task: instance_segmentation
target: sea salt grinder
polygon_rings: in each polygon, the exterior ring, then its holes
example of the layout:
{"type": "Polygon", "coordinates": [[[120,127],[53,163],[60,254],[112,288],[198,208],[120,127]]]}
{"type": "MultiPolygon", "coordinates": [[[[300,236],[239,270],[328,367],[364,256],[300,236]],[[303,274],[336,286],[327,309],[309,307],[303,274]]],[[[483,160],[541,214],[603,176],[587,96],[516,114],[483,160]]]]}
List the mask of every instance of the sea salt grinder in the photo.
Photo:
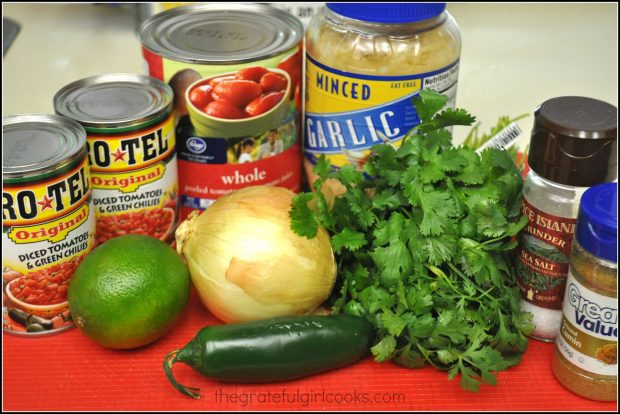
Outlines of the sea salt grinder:
{"type": "Polygon", "coordinates": [[[528,160],[530,171],[525,179],[523,190],[522,213],[528,217],[529,223],[519,236],[519,244],[515,266],[517,280],[522,294],[521,309],[533,313],[535,329],[531,336],[536,339],[550,342],[555,340],[560,326],[562,315],[562,301],[564,293],[570,253],[581,195],[591,186],[615,180],[617,176],[617,107],[602,101],[586,97],[566,96],[548,100],[535,109],[535,120],[532,132],[528,160]]]}

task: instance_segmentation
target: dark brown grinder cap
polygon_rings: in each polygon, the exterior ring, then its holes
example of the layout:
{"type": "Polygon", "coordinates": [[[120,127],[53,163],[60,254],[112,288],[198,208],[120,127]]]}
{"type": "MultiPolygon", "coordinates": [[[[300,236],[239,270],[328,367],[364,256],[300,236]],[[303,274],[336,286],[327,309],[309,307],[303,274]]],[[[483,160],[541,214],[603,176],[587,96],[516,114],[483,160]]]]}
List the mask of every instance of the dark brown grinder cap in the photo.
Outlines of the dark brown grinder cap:
{"type": "Polygon", "coordinates": [[[588,187],[604,182],[613,181],[617,176],[617,108],[611,104],[591,98],[572,96],[565,96],[547,100],[535,110],[535,119],[531,137],[528,161],[531,169],[544,178],[565,185],[588,187]]]}

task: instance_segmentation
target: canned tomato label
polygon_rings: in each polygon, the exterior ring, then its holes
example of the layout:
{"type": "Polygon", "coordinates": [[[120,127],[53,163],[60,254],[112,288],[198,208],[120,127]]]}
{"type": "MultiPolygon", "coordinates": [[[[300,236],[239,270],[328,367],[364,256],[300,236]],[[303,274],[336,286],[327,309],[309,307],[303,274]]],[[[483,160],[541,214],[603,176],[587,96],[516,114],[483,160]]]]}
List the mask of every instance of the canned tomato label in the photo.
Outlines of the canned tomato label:
{"type": "Polygon", "coordinates": [[[142,75],[120,74],[110,74],[86,78],[67,85],[55,95],[54,104],[56,112],[79,122],[87,130],[88,157],[91,173],[91,182],[96,219],[96,246],[111,238],[127,234],[145,234],[168,242],[172,241],[177,221],[177,160],[175,148],[176,143],[172,110],[172,92],[169,86],[154,78],[142,75]]]}
{"type": "Polygon", "coordinates": [[[204,209],[225,193],[251,185],[277,185],[299,192],[301,181],[301,149],[299,134],[302,92],[301,87],[303,26],[297,18],[282,10],[259,4],[213,4],[183,6],[160,13],[147,20],[140,29],[143,54],[149,74],[169,84],[174,92],[174,106],[179,167],[180,216],[183,220],[193,209],[204,209]]]}
{"type": "Polygon", "coordinates": [[[3,117],[3,226],[2,239],[3,301],[2,322],[4,330],[12,333],[33,336],[59,332],[72,326],[67,300],[68,283],[75,269],[94,245],[95,219],[91,196],[85,130],[76,122],[56,115],[25,114],[3,117]]]}

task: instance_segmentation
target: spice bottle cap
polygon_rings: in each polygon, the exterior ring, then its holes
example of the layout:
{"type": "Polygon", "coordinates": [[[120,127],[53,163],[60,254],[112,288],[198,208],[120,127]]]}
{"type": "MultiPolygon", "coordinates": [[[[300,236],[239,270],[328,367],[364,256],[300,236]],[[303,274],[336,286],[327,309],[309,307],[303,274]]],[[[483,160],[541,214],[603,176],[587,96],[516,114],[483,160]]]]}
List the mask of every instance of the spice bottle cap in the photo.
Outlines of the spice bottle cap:
{"type": "Polygon", "coordinates": [[[590,188],[582,195],[576,230],[576,239],[583,248],[595,256],[617,263],[617,209],[618,205],[617,196],[618,196],[617,183],[604,183],[590,188]]]}
{"type": "Polygon", "coordinates": [[[604,182],[613,181],[617,176],[617,108],[611,104],[591,98],[574,96],[565,96],[548,100],[535,109],[535,119],[531,137],[528,161],[530,168],[544,178],[565,185],[588,187],[604,182]]]}
{"type": "Polygon", "coordinates": [[[331,10],[336,13],[349,18],[368,22],[401,24],[421,21],[439,16],[446,8],[446,3],[342,3],[327,3],[326,6],[331,10]]]}

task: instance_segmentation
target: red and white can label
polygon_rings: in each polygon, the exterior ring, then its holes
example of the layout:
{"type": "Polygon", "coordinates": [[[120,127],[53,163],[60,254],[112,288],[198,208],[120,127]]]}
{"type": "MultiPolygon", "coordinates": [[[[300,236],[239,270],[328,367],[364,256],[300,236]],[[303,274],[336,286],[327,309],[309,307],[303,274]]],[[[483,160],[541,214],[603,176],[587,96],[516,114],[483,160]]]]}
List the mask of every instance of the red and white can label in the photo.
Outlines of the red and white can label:
{"type": "Polygon", "coordinates": [[[184,220],[192,210],[202,210],[207,208],[218,198],[235,190],[251,186],[266,185],[283,187],[295,192],[300,191],[301,175],[301,157],[300,144],[296,134],[295,119],[291,118],[288,122],[276,129],[268,131],[258,136],[233,139],[201,137],[189,134],[183,134],[182,128],[177,130],[177,147],[179,170],[183,172],[179,177],[179,219],[184,220]]]}
{"type": "Polygon", "coordinates": [[[177,61],[154,53],[145,47],[142,48],[145,66],[150,76],[157,78],[169,84],[174,92],[174,111],[176,130],[179,182],[179,220],[184,220],[192,210],[203,210],[221,196],[235,190],[254,185],[270,185],[283,187],[298,192],[302,182],[302,165],[301,142],[299,136],[302,90],[302,68],[303,46],[300,44],[278,55],[265,57],[254,61],[227,65],[177,61]],[[239,137],[232,133],[213,136],[200,133],[190,118],[185,92],[189,86],[202,79],[234,74],[243,69],[257,66],[269,70],[277,69],[286,72],[290,80],[287,109],[282,118],[275,121],[271,127],[239,137]]]}
{"type": "Polygon", "coordinates": [[[516,277],[523,298],[532,303],[541,307],[558,310],[562,308],[562,303],[569,266],[569,258],[576,225],[576,219],[556,216],[546,213],[535,207],[524,197],[522,203],[522,213],[528,217],[529,223],[519,236],[519,245],[517,249],[516,272],[516,277]]]}

